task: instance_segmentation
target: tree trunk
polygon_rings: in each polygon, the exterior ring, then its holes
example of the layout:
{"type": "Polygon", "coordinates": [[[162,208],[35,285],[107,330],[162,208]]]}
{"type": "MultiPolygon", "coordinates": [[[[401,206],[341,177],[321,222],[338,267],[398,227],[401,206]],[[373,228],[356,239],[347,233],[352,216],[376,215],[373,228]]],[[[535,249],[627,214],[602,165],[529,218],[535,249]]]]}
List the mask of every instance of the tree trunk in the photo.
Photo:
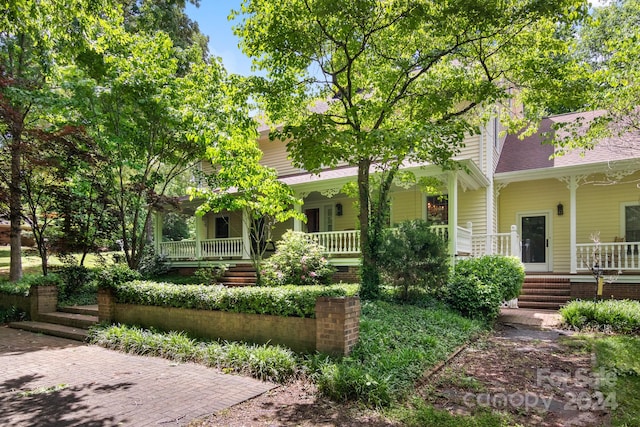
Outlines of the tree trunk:
{"type": "Polygon", "coordinates": [[[22,210],[21,195],[21,138],[22,128],[20,124],[16,124],[11,131],[11,142],[10,146],[11,158],[11,181],[9,186],[10,192],[9,200],[10,234],[10,281],[15,282],[21,279],[22,275],[21,250],[21,214],[22,210]]]}
{"type": "Polygon", "coordinates": [[[370,199],[369,190],[370,160],[364,159],[359,162],[358,169],[359,218],[360,224],[362,264],[360,273],[361,281],[360,296],[364,299],[375,299],[379,297],[380,291],[380,276],[375,261],[375,255],[371,246],[370,229],[370,199]]]}

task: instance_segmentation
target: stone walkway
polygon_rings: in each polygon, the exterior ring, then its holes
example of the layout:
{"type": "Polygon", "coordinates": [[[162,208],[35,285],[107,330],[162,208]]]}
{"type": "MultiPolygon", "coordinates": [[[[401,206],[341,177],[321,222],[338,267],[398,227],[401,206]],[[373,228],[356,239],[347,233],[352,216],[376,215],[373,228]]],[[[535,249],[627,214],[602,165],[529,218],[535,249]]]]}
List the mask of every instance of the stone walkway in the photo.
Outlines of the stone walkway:
{"type": "Polygon", "coordinates": [[[268,391],[276,385],[240,376],[224,374],[197,364],[179,364],[160,358],[129,355],[65,339],[0,327],[0,425],[23,426],[85,426],[94,427],[127,425],[136,426],[172,426],[188,424],[192,420],[234,405],[268,391]]]}

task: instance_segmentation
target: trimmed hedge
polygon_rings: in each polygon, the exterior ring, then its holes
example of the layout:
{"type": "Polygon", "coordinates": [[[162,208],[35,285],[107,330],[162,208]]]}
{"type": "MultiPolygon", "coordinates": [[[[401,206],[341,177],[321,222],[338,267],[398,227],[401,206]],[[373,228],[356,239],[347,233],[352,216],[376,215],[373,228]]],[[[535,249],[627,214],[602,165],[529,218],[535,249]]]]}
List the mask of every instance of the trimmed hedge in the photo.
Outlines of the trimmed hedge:
{"type": "Polygon", "coordinates": [[[51,273],[46,276],[39,274],[35,274],[25,275],[23,278],[16,282],[0,281],[0,293],[11,295],[18,295],[29,296],[29,291],[31,286],[49,286],[54,285],[58,287],[62,286],[63,282],[60,276],[54,273],[51,273]]]}
{"type": "Polygon", "coordinates": [[[564,324],[577,329],[589,329],[593,328],[601,330],[610,330],[614,332],[625,333],[635,333],[640,332],[640,301],[630,300],[604,300],[596,302],[590,301],[572,301],[560,309],[564,324]]]}
{"type": "Polygon", "coordinates": [[[358,285],[306,286],[259,287],[229,288],[222,286],[183,285],[138,280],[110,286],[119,303],[194,309],[213,310],[240,313],[273,315],[287,317],[315,318],[315,300],[319,297],[332,297],[355,296],[358,291],[358,285]]]}

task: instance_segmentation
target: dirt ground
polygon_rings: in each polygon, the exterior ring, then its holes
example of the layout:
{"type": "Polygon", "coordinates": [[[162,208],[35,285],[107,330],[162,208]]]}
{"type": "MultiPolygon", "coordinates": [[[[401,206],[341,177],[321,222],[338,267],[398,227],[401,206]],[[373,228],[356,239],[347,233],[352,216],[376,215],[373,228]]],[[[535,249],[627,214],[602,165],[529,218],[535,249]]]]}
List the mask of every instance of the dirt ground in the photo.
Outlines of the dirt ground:
{"type": "Polygon", "coordinates": [[[299,426],[303,427],[316,426],[326,427],[335,426],[370,426],[374,427],[393,426],[401,425],[385,419],[374,411],[359,408],[354,404],[337,403],[318,395],[317,391],[314,385],[304,381],[298,381],[291,384],[279,387],[253,399],[231,408],[222,411],[205,419],[190,423],[189,427],[221,426],[238,427],[281,426],[299,426]]]}
{"type": "MultiPolygon", "coordinates": [[[[616,401],[599,390],[599,382],[606,381],[606,372],[600,379],[591,372],[592,360],[591,351],[568,339],[563,332],[535,330],[501,324],[494,333],[471,344],[439,370],[418,385],[416,393],[435,407],[457,414],[468,414],[489,410],[509,413],[515,423],[525,426],[605,426],[609,424],[609,407],[616,401]]],[[[280,387],[256,398],[202,420],[192,423],[190,427],[221,426],[394,426],[401,424],[384,418],[381,414],[346,403],[336,403],[319,396],[314,386],[306,382],[300,381],[280,387]]]]}
{"type": "Polygon", "coordinates": [[[615,396],[599,389],[608,381],[616,381],[610,374],[603,372],[592,373],[592,354],[590,348],[585,348],[579,341],[570,339],[561,331],[523,329],[519,327],[502,325],[494,334],[471,345],[419,388],[421,396],[436,407],[458,414],[469,414],[479,410],[491,410],[509,413],[514,421],[524,426],[590,426],[605,426],[609,424],[611,406],[615,406],[615,396]]]}

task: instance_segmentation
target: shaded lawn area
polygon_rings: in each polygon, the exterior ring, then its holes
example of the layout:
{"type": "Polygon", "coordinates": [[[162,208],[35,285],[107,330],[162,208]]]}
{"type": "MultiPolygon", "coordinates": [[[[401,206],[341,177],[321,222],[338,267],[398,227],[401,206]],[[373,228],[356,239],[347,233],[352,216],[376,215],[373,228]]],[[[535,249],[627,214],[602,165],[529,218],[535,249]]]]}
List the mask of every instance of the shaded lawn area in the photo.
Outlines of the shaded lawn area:
{"type": "MultiPolygon", "coordinates": [[[[22,247],[22,262],[23,274],[41,274],[41,260],[35,248],[27,247],[22,247]]],[[[0,280],[4,278],[8,278],[10,262],[10,246],[0,246],[0,280]]],[[[94,268],[99,266],[99,257],[95,254],[89,253],[86,258],[84,265],[88,268],[94,268]]],[[[62,261],[57,256],[53,255],[49,257],[48,263],[49,267],[59,267],[63,265],[62,261]]],[[[107,261],[112,262],[112,255],[116,252],[106,252],[101,254],[107,261]]],[[[74,256],[79,260],[81,255],[77,254],[74,256]]]]}

